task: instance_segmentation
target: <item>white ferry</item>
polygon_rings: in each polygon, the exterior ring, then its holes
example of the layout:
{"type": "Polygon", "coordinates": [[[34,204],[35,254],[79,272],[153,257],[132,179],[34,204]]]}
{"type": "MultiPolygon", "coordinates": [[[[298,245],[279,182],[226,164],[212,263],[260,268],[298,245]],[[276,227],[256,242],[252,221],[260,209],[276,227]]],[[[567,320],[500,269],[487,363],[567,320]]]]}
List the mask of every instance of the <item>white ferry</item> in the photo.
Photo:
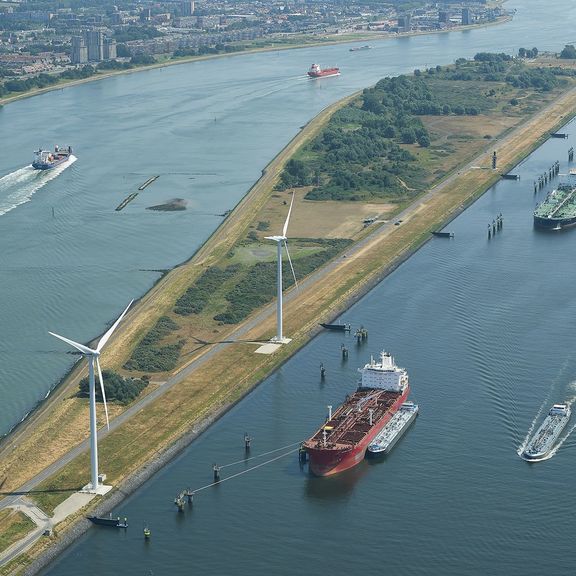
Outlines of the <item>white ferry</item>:
{"type": "Polygon", "coordinates": [[[554,404],[544,421],[530,440],[527,445],[522,454],[523,458],[529,461],[540,461],[546,458],[557,442],[558,438],[570,419],[571,411],[569,404],[554,404]]]}
{"type": "Polygon", "coordinates": [[[406,402],[401,405],[399,409],[376,437],[373,442],[368,446],[367,455],[374,457],[388,454],[393,447],[402,436],[412,422],[416,419],[419,409],[418,405],[411,402],[406,402]]]}

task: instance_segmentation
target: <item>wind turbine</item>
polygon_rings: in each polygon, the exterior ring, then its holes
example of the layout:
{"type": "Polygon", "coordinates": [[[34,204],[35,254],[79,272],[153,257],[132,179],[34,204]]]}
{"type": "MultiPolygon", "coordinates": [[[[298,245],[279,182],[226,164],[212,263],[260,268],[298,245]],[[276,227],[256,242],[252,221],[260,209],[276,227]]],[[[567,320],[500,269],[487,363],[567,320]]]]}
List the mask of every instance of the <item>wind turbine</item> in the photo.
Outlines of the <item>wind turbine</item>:
{"type": "Polygon", "coordinates": [[[52,332],[48,332],[55,337],[69,344],[81,352],[88,359],[89,377],[90,417],[90,436],[91,458],[91,483],[88,490],[90,492],[97,492],[99,484],[98,477],[97,421],[96,420],[96,394],[94,364],[96,364],[105,411],[107,427],[109,430],[109,420],[102,374],[100,366],[99,357],[102,349],[109,339],[132,304],[133,299],[120,316],[99,341],[95,349],[93,349],[57,334],[52,332]]]}
{"type": "Polygon", "coordinates": [[[287,245],[287,239],[286,235],[294,200],[294,194],[293,194],[288,213],[283,229],[282,235],[266,237],[264,238],[277,242],[277,334],[271,341],[281,344],[289,343],[291,339],[283,337],[283,319],[282,298],[283,294],[282,287],[282,245],[284,245],[290,266],[294,279],[297,288],[298,285],[287,245]]]}

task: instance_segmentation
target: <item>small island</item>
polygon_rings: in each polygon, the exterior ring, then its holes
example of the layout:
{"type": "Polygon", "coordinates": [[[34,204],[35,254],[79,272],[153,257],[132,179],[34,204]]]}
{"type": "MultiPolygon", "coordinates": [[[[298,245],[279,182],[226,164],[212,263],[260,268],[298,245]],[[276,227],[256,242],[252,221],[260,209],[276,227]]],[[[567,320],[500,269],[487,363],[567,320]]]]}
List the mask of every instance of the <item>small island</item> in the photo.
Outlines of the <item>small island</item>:
{"type": "Polygon", "coordinates": [[[187,206],[187,201],[181,198],[174,198],[162,204],[151,206],[146,208],[147,210],[160,211],[168,211],[166,212],[175,211],[179,211],[186,210],[187,206]]]}

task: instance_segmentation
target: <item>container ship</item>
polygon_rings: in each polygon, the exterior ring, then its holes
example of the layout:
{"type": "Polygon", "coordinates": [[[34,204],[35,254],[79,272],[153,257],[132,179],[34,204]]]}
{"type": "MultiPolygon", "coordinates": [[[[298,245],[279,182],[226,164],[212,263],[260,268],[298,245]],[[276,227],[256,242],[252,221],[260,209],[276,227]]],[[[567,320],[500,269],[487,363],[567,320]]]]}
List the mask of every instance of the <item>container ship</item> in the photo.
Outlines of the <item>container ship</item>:
{"type": "Polygon", "coordinates": [[[527,445],[522,454],[523,458],[529,461],[539,461],[544,459],[548,456],[555,445],[559,436],[568,423],[571,414],[571,410],[568,404],[554,404],[541,426],[538,429],[527,445]]]}
{"type": "Polygon", "coordinates": [[[310,472],[317,476],[326,476],[338,473],[357,465],[364,458],[367,448],[378,434],[390,420],[405,401],[409,392],[408,374],[405,369],[397,367],[393,358],[388,352],[381,352],[379,363],[371,357],[371,361],[359,370],[362,376],[357,389],[353,394],[347,396],[345,402],[333,413],[330,405],[327,420],[303,446],[309,456],[310,472]]]}
{"type": "Polygon", "coordinates": [[[367,457],[377,457],[387,455],[410,426],[415,420],[419,411],[418,405],[411,402],[405,402],[387,424],[375,438],[373,442],[369,445],[366,453],[367,457]]]}
{"type": "Polygon", "coordinates": [[[569,175],[569,180],[558,185],[556,189],[550,192],[542,203],[538,205],[534,213],[534,226],[541,228],[555,230],[559,230],[566,227],[576,225],[576,173],[571,171],[569,175]]]}
{"type": "Polygon", "coordinates": [[[339,68],[335,67],[323,69],[317,64],[312,64],[312,65],[308,72],[308,76],[312,78],[317,78],[340,75],[340,71],[339,68]]]}
{"type": "Polygon", "coordinates": [[[39,170],[46,170],[51,169],[69,160],[72,153],[72,149],[70,146],[62,148],[58,146],[55,146],[54,151],[40,149],[34,152],[34,159],[32,163],[33,168],[39,170]]]}

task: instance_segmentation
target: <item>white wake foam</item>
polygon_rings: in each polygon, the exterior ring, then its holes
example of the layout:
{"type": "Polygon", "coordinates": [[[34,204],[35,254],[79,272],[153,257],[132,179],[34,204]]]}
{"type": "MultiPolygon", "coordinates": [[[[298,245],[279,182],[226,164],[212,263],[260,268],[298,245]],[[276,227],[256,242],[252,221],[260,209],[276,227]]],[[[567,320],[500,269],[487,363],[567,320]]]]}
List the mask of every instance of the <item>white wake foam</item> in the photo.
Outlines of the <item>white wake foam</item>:
{"type": "Polygon", "coordinates": [[[7,175],[0,178],[0,216],[1,216],[21,205],[30,201],[33,195],[45,185],[59,175],[78,159],[72,155],[68,161],[50,170],[36,170],[30,165],[19,169],[7,175]]]}

